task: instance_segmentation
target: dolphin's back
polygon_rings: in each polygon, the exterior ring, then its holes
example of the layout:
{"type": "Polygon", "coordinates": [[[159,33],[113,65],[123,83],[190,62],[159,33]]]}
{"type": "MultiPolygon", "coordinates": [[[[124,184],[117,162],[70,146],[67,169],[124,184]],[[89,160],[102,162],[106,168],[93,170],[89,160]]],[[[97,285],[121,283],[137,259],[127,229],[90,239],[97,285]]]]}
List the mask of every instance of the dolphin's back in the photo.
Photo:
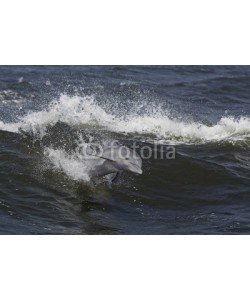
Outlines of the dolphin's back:
{"type": "Polygon", "coordinates": [[[92,160],[89,166],[89,176],[91,179],[95,177],[99,177],[104,176],[111,173],[115,173],[119,171],[116,167],[115,167],[113,162],[105,159],[99,158],[101,159],[96,159],[92,160]]]}
{"type": "Polygon", "coordinates": [[[140,166],[141,168],[142,162],[141,157],[133,150],[125,146],[114,146],[116,147],[111,148],[113,147],[106,148],[103,152],[102,157],[108,159],[116,161],[118,161],[121,159],[125,159],[127,156],[131,162],[140,166]]]}
{"type": "Polygon", "coordinates": [[[95,177],[99,177],[104,176],[111,173],[115,173],[123,171],[128,171],[141,174],[141,170],[142,161],[140,157],[136,152],[137,151],[132,150],[125,146],[121,146],[115,145],[117,146],[105,148],[101,154],[95,156],[95,158],[88,161],[88,167],[89,171],[88,174],[91,180],[95,177]]]}

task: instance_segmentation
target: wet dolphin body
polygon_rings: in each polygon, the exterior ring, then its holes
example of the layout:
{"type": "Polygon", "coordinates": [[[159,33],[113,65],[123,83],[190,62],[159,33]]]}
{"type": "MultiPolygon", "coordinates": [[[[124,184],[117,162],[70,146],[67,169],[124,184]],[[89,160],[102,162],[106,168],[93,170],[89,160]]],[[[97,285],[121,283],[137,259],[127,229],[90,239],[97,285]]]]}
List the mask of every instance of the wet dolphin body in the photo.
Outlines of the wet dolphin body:
{"type": "MultiPolygon", "coordinates": [[[[110,174],[114,174],[113,178],[110,178],[113,182],[118,176],[122,171],[128,171],[133,173],[142,174],[142,161],[139,155],[133,150],[125,146],[120,145],[119,143],[116,143],[111,146],[108,146],[99,152],[101,153],[95,155],[91,149],[91,147],[87,149],[87,153],[88,158],[84,161],[84,165],[87,169],[87,173],[90,179],[103,176],[110,174]]],[[[61,122],[57,122],[53,127],[47,129],[47,133],[42,139],[41,144],[42,146],[51,147],[52,141],[55,148],[62,148],[68,151],[75,147],[74,142],[78,137],[72,128],[66,124],[61,122]]],[[[21,128],[19,128],[19,132],[24,136],[28,138],[33,138],[33,134],[31,130],[27,132],[21,128]]]]}
{"type": "Polygon", "coordinates": [[[89,160],[89,175],[90,179],[97,177],[104,176],[115,172],[116,176],[111,180],[114,181],[118,177],[119,173],[123,171],[127,171],[138,174],[142,174],[142,161],[139,155],[133,150],[125,146],[117,146],[113,147],[109,147],[105,149],[100,155],[89,155],[94,157],[89,160]]]}

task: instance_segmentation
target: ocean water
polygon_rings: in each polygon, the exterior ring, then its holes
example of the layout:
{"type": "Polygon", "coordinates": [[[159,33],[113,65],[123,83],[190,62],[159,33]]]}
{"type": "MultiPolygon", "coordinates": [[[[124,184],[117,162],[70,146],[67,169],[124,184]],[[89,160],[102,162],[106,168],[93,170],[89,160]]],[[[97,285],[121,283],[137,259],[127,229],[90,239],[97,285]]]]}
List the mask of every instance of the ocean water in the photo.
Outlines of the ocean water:
{"type": "Polygon", "coordinates": [[[0,234],[250,234],[250,67],[246,66],[0,66],[0,234]],[[97,144],[106,145],[114,140],[131,148],[136,143],[138,153],[143,158],[142,175],[124,172],[113,184],[108,176],[90,181],[86,167],[86,158],[82,153],[82,146],[97,144]],[[175,155],[167,156],[170,148],[175,155]]]}

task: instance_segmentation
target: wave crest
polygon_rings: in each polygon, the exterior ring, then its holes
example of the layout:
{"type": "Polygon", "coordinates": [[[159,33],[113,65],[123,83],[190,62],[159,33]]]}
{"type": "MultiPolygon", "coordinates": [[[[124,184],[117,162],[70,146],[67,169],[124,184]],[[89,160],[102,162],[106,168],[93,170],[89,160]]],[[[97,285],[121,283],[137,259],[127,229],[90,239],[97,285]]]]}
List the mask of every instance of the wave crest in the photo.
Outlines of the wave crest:
{"type": "Polygon", "coordinates": [[[18,132],[20,128],[27,132],[37,133],[43,136],[46,132],[47,126],[52,126],[58,122],[64,122],[71,126],[75,126],[79,127],[83,126],[100,127],[112,132],[123,134],[134,134],[162,142],[167,141],[185,143],[208,142],[212,141],[233,140],[243,140],[250,136],[250,119],[247,117],[236,118],[232,116],[221,118],[218,123],[210,126],[197,122],[192,121],[188,122],[175,118],[171,118],[170,112],[159,107],[147,103],[143,103],[136,107],[134,103],[130,105],[134,107],[128,114],[124,111],[119,111],[119,106],[115,106],[110,102],[103,105],[98,102],[94,97],[86,97],[61,95],[59,99],[51,102],[47,109],[37,112],[31,112],[19,119],[17,123],[5,123],[0,121],[0,129],[7,131],[18,132]]]}

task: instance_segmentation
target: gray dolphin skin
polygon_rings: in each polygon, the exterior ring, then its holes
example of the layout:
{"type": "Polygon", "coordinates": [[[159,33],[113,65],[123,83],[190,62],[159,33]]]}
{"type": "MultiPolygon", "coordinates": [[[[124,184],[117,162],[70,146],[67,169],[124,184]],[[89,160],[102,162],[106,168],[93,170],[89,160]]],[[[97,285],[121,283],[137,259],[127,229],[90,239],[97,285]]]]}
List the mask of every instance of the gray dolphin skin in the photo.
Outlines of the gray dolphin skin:
{"type": "Polygon", "coordinates": [[[89,175],[90,179],[94,179],[92,178],[108,175],[106,174],[116,173],[115,177],[112,181],[116,179],[119,173],[123,171],[127,171],[138,174],[142,174],[142,161],[139,155],[133,150],[125,146],[116,145],[116,146],[107,148],[102,151],[104,152],[99,155],[89,155],[94,157],[89,160],[89,175]]]}

